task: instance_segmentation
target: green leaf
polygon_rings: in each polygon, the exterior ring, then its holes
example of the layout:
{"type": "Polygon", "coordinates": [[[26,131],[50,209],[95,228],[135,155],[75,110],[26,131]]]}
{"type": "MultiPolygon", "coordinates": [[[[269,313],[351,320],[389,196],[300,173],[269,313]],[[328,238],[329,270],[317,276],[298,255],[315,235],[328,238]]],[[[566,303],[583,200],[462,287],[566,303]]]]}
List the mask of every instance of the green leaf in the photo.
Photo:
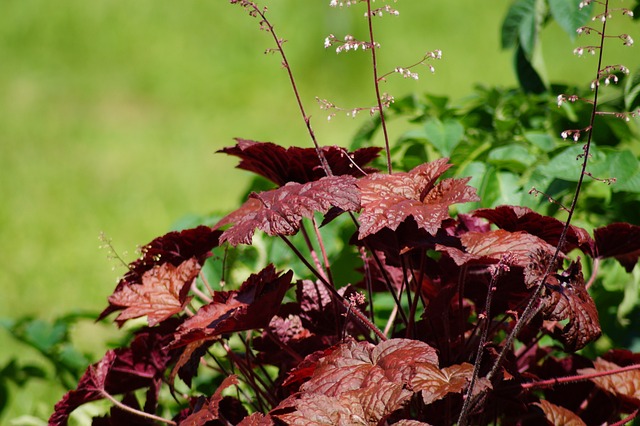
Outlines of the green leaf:
{"type": "Polygon", "coordinates": [[[552,151],[555,147],[555,142],[553,137],[547,133],[526,132],[524,135],[525,138],[534,145],[541,149],[544,152],[548,152],[552,151]]]}
{"type": "Polygon", "coordinates": [[[501,45],[503,49],[507,49],[515,47],[520,43],[530,44],[532,36],[535,36],[535,29],[534,25],[535,21],[536,0],[516,0],[509,9],[502,25],[501,36],[501,45]]]}
{"type": "MultiPolygon", "coordinates": [[[[581,156],[583,152],[581,144],[576,144],[565,149],[555,156],[546,164],[540,166],[536,169],[542,174],[549,177],[553,177],[567,181],[573,182],[577,182],[580,176],[581,164],[581,156]]],[[[606,155],[592,143],[590,152],[591,156],[589,160],[589,171],[597,165],[606,161],[606,155]]]]}
{"type": "Polygon", "coordinates": [[[480,196],[483,202],[483,206],[488,207],[493,207],[504,204],[515,205],[519,204],[522,197],[521,187],[519,183],[519,177],[514,173],[498,171],[494,168],[490,168],[484,177],[480,196]]]}
{"type": "Polygon", "coordinates": [[[529,150],[522,146],[517,144],[511,144],[505,146],[499,147],[492,150],[489,154],[488,161],[500,168],[505,168],[515,172],[522,172],[535,163],[538,157],[529,152],[529,150]]]}
{"type": "Polygon", "coordinates": [[[593,2],[581,9],[579,6],[580,0],[548,0],[550,11],[552,16],[559,25],[570,37],[572,42],[576,37],[576,31],[579,27],[583,26],[589,21],[593,8],[593,2]]]}
{"type": "Polygon", "coordinates": [[[514,65],[519,83],[525,92],[538,94],[543,93],[546,89],[543,79],[535,68],[531,60],[527,56],[522,46],[519,46],[514,55],[514,65]]]}
{"type": "Polygon", "coordinates": [[[624,99],[625,109],[629,111],[633,110],[636,106],[640,104],[640,72],[635,72],[631,78],[627,78],[624,89],[624,99]]]}
{"type": "Polygon", "coordinates": [[[450,157],[452,151],[462,139],[464,132],[464,127],[457,121],[452,119],[446,120],[443,122],[436,118],[431,118],[425,123],[424,128],[426,138],[438,151],[442,155],[446,157],[450,157]]]}

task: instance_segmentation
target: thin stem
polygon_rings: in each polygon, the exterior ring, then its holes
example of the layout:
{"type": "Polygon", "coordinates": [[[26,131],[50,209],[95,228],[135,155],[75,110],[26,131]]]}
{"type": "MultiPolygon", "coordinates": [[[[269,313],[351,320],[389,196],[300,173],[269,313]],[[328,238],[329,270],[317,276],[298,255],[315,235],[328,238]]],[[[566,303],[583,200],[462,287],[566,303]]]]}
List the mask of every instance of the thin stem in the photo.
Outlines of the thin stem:
{"type": "Polygon", "coordinates": [[[349,302],[345,300],[329,282],[314,268],[291,242],[291,241],[281,234],[280,237],[294,252],[305,265],[325,286],[332,294],[336,300],[338,300],[343,306],[347,310],[351,309],[355,317],[367,327],[371,331],[374,333],[383,341],[387,340],[386,336],[357,308],[353,308],[349,302]]]}
{"type": "MultiPolygon", "coordinates": [[[[537,303],[548,278],[557,259],[566,241],[567,235],[573,215],[574,214],[584,180],[586,168],[588,163],[592,139],[594,122],[596,117],[599,88],[599,84],[596,84],[594,90],[594,102],[590,118],[588,138],[584,147],[583,158],[580,175],[564,227],[554,254],[540,282],[537,286],[520,318],[507,338],[504,346],[487,377],[490,380],[495,375],[503,360],[506,353],[521,330],[529,321],[537,303]]],[[[602,65],[603,49],[604,44],[607,20],[605,19],[602,26],[602,33],[598,53],[598,63],[596,76],[596,80],[598,79],[602,65]]],[[[608,12],[608,8],[609,0],[604,1],[604,9],[605,17],[608,12]]]]}
{"type": "Polygon", "coordinates": [[[521,389],[536,389],[554,386],[558,384],[563,384],[579,382],[595,378],[607,376],[640,369],[640,364],[635,364],[624,367],[621,367],[613,370],[601,371],[588,374],[563,377],[525,383],[520,385],[521,389]]]}
{"type": "Polygon", "coordinates": [[[260,9],[255,3],[250,2],[249,5],[261,19],[260,25],[270,33],[276,44],[279,53],[282,59],[282,65],[286,70],[300,111],[305,123],[308,132],[313,142],[321,166],[327,176],[332,176],[333,174],[324,154],[317,140],[310,122],[310,116],[307,115],[304,108],[291,67],[282,46],[283,40],[278,37],[273,26],[272,25],[265,15],[264,9],[260,9]]]}
{"type": "Polygon", "coordinates": [[[105,398],[112,402],[116,406],[122,410],[133,414],[138,416],[143,417],[159,422],[171,425],[177,426],[177,423],[171,420],[167,419],[148,413],[135,409],[124,404],[116,399],[105,390],[101,388],[100,394],[105,398]]]}
{"type": "Polygon", "coordinates": [[[367,8],[367,18],[370,40],[373,73],[377,104],[381,123],[381,127],[383,132],[386,152],[388,173],[392,174],[392,167],[390,149],[389,140],[383,108],[379,85],[375,38],[374,36],[371,4],[371,0],[366,0],[367,8]]]}

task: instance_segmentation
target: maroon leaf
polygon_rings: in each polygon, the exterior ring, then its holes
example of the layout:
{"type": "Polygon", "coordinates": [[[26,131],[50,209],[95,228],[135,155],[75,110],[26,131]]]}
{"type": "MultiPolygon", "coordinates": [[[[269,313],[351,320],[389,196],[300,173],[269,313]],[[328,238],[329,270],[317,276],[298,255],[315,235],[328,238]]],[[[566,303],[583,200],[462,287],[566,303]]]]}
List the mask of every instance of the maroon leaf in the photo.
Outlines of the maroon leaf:
{"type": "MultiPolygon", "coordinates": [[[[219,237],[223,233],[205,226],[198,227],[178,232],[171,232],[155,239],[141,248],[142,256],[137,260],[128,265],[129,270],[118,283],[114,292],[119,292],[123,287],[141,284],[143,274],[157,265],[167,263],[177,266],[186,261],[195,257],[200,265],[209,257],[213,248],[219,245],[219,237]]],[[[99,315],[100,320],[116,310],[114,306],[109,306],[99,315]]]]}
{"type": "Polygon", "coordinates": [[[510,232],[503,230],[495,230],[487,232],[469,232],[462,235],[460,239],[466,251],[462,251],[457,248],[437,245],[435,249],[447,253],[459,266],[470,263],[484,263],[491,262],[496,263],[506,256],[510,258],[510,264],[525,267],[530,263],[531,254],[540,250],[544,252],[554,254],[555,248],[538,237],[525,232],[510,232]]]}
{"type": "Polygon", "coordinates": [[[315,212],[325,213],[332,207],[337,207],[345,211],[355,211],[359,209],[360,203],[359,192],[355,184],[355,178],[348,176],[332,176],[304,184],[289,183],[280,188],[258,194],[254,193],[250,195],[250,199],[237,210],[228,215],[217,224],[216,229],[232,222],[236,224],[222,234],[220,241],[227,241],[234,246],[240,244],[251,244],[252,238],[256,229],[260,229],[271,236],[282,235],[293,235],[299,230],[301,218],[311,218],[315,212]]]}
{"type": "Polygon", "coordinates": [[[596,306],[586,289],[579,259],[577,262],[572,262],[568,269],[561,274],[555,274],[547,278],[544,293],[540,301],[543,318],[556,321],[569,320],[559,338],[564,344],[566,350],[572,352],[580,349],[600,336],[601,332],[596,306]]]}
{"type": "MultiPolygon", "coordinates": [[[[241,158],[238,168],[250,171],[262,176],[281,186],[289,182],[305,183],[321,179],[326,175],[320,164],[318,154],[314,148],[307,148],[291,147],[286,149],[270,142],[259,142],[236,138],[237,144],[218,151],[241,158]]],[[[350,153],[337,146],[321,148],[334,176],[345,175],[361,176],[362,172],[358,170],[377,157],[381,149],[376,147],[362,148],[350,153]],[[359,167],[354,167],[354,163],[359,167]]],[[[368,173],[376,170],[367,167],[364,171],[368,173]]]]}
{"type": "MultiPolygon", "coordinates": [[[[552,217],[541,215],[526,207],[504,205],[491,209],[479,209],[473,212],[473,216],[485,218],[500,228],[510,232],[523,231],[527,232],[540,238],[556,248],[563,229],[565,224],[561,221],[552,217]]],[[[576,248],[580,248],[584,252],[588,254],[593,254],[593,240],[585,229],[576,226],[570,225],[567,233],[565,246],[563,250],[566,253],[576,248]]]]}
{"type": "Polygon", "coordinates": [[[578,426],[586,426],[586,424],[579,416],[567,409],[553,404],[545,400],[541,400],[540,402],[534,404],[541,408],[545,415],[549,425],[578,426]]]}
{"type": "Polygon", "coordinates": [[[292,270],[283,275],[277,273],[273,265],[269,265],[258,274],[252,274],[242,285],[238,290],[223,292],[214,292],[213,301],[199,309],[195,315],[184,322],[178,329],[172,347],[182,346],[192,342],[209,340],[224,333],[267,327],[271,319],[277,312],[284,295],[289,288],[293,274],[292,270]]]}
{"type": "Polygon", "coordinates": [[[125,286],[111,295],[108,300],[113,310],[124,309],[116,319],[121,326],[126,320],[147,315],[149,326],[153,326],[177,313],[181,312],[188,301],[187,295],[192,281],[197,277],[201,268],[195,256],[176,267],[169,263],[155,266],[143,274],[140,285],[125,286]]]}
{"type": "Polygon", "coordinates": [[[112,395],[128,393],[140,388],[149,387],[145,407],[153,407],[159,391],[159,384],[167,367],[174,358],[174,353],[169,350],[167,346],[178,323],[177,319],[163,322],[160,326],[152,328],[145,327],[137,332],[129,347],[109,350],[99,362],[88,367],[78,384],[76,390],[70,391],[56,404],[54,412],[49,420],[50,425],[66,425],[70,413],[81,405],[104,398],[103,390],[112,395]]]}
{"type": "Polygon", "coordinates": [[[411,388],[415,391],[421,391],[423,402],[427,405],[435,401],[443,398],[450,393],[461,393],[470,381],[473,373],[473,365],[465,363],[458,365],[453,365],[449,367],[441,369],[435,364],[431,363],[422,363],[416,366],[415,374],[411,379],[411,388]]]}
{"type": "Polygon", "coordinates": [[[640,255],[640,226],[633,225],[626,223],[614,223],[594,230],[595,245],[597,257],[602,258],[614,257],[630,274],[636,264],[640,255]]]}
{"type": "MultiPolygon", "coordinates": [[[[591,380],[600,388],[612,394],[623,398],[637,407],[640,407],[640,369],[635,369],[617,373],[591,378],[591,380]]],[[[579,369],[578,373],[582,375],[587,375],[604,372],[619,370],[621,367],[614,363],[605,360],[601,358],[597,358],[594,362],[594,368],[579,369]]]]}
{"type": "Polygon", "coordinates": [[[357,185],[361,188],[362,206],[362,212],[359,218],[360,224],[359,239],[375,233],[386,227],[394,231],[407,217],[412,216],[420,228],[424,229],[431,234],[435,235],[442,222],[449,217],[449,207],[453,204],[479,200],[474,188],[466,185],[469,179],[446,179],[436,185],[436,181],[451,165],[447,164],[448,159],[441,159],[421,165],[406,173],[382,174],[373,174],[359,180],[357,185]]]}
{"type": "Polygon", "coordinates": [[[219,410],[219,405],[223,398],[221,394],[223,390],[231,386],[238,384],[238,378],[234,375],[226,377],[205,405],[199,410],[193,413],[179,423],[182,426],[205,426],[210,421],[220,419],[219,410]]]}

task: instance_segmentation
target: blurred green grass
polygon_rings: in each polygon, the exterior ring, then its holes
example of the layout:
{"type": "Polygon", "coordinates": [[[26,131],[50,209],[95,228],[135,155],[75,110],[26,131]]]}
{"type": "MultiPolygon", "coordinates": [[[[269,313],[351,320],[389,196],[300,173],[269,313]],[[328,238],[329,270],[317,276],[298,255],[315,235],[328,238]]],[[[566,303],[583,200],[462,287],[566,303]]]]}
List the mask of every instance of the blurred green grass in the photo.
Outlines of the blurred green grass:
{"type": "MultiPolygon", "coordinates": [[[[127,262],[135,257],[135,248],[168,231],[174,222],[185,215],[228,211],[237,205],[250,176],[234,168],[236,161],[213,153],[241,137],[309,147],[310,142],[294,102],[288,80],[276,56],[262,54],[272,41],[241,8],[220,0],[199,1],[141,0],[130,2],[111,0],[11,0],[2,2],[0,17],[0,249],[0,280],[4,290],[0,302],[0,317],[33,314],[47,318],[75,309],[101,310],[123,269],[99,247],[98,235],[103,231],[127,262]]],[[[499,26],[510,1],[481,2],[462,0],[455,2],[399,2],[400,17],[376,20],[382,71],[416,62],[425,51],[440,48],[445,53],[432,76],[423,68],[419,82],[390,78],[383,88],[398,97],[413,91],[445,94],[456,99],[468,94],[475,83],[509,86],[514,84],[510,52],[499,52],[499,26]]],[[[329,123],[314,101],[316,95],[346,107],[373,105],[369,56],[360,52],[339,55],[322,47],[325,35],[365,34],[361,10],[331,10],[326,2],[266,1],[272,22],[282,37],[305,104],[321,144],[346,144],[366,116],[353,120],[338,116],[329,123]]],[[[572,46],[565,35],[552,26],[544,35],[550,78],[590,80],[591,68],[571,57],[572,46]]],[[[10,410],[7,416],[28,412],[47,415],[61,391],[55,390],[44,405],[28,402],[10,410]]],[[[2,333],[0,362],[21,353],[22,348],[2,333]]],[[[87,331],[81,337],[86,348],[101,348],[102,337],[87,331]]],[[[400,123],[392,129],[396,134],[402,131],[400,123]]]]}

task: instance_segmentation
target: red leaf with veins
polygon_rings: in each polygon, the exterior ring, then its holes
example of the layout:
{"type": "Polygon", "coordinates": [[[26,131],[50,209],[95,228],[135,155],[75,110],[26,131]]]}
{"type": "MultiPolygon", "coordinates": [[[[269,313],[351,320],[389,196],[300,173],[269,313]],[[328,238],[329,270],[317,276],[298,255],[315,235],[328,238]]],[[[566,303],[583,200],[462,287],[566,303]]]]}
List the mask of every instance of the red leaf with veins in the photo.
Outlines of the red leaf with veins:
{"type": "Polygon", "coordinates": [[[443,398],[450,393],[461,393],[471,380],[473,372],[473,365],[466,363],[458,365],[453,365],[447,368],[439,369],[437,365],[428,363],[421,363],[416,367],[415,374],[411,379],[411,388],[415,391],[421,391],[423,402],[427,405],[435,401],[443,398]]]}
{"type": "Polygon", "coordinates": [[[431,234],[435,235],[443,221],[449,217],[449,207],[453,204],[479,200],[474,188],[466,185],[469,179],[446,179],[436,185],[437,180],[451,165],[447,163],[448,159],[441,159],[421,165],[406,173],[382,174],[369,175],[359,180],[357,184],[361,191],[362,212],[359,218],[360,225],[359,240],[384,228],[395,230],[407,217],[412,216],[420,229],[424,229],[431,234]]]}
{"type": "Polygon", "coordinates": [[[126,286],[112,294],[108,299],[113,310],[124,309],[116,319],[121,326],[126,320],[147,315],[149,326],[153,326],[177,313],[181,312],[188,301],[187,295],[193,280],[197,277],[201,268],[196,258],[191,258],[176,267],[169,263],[155,266],[143,274],[141,285],[126,286]]]}
{"type": "MultiPolygon", "coordinates": [[[[590,380],[594,382],[598,387],[631,403],[636,407],[640,407],[640,369],[635,369],[618,373],[591,378],[590,380]]],[[[601,358],[597,358],[594,362],[594,368],[579,369],[578,373],[582,375],[588,375],[596,373],[619,370],[621,367],[614,363],[605,360],[601,358]]]]}
{"type": "MultiPolygon", "coordinates": [[[[238,378],[234,375],[226,377],[205,405],[199,410],[193,413],[179,423],[180,425],[189,426],[204,426],[211,421],[220,419],[219,406],[221,401],[223,400],[222,391],[230,386],[238,384],[238,378]]],[[[223,415],[221,420],[226,420],[223,415]]]]}
{"type": "MultiPolygon", "coordinates": [[[[295,147],[285,148],[270,142],[259,142],[236,138],[237,144],[218,151],[241,158],[238,168],[250,171],[262,176],[281,186],[289,182],[305,183],[321,179],[326,175],[320,164],[315,148],[303,148],[295,147]]],[[[382,148],[375,147],[362,148],[350,153],[342,148],[335,146],[321,148],[333,175],[352,175],[358,177],[363,175],[353,163],[362,169],[368,163],[377,157],[382,148]]],[[[365,173],[376,171],[376,169],[364,168],[365,173]]]]}
{"type": "Polygon", "coordinates": [[[356,178],[349,176],[332,176],[304,184],[294,183],[289,183],[280,188],[258,194],[254,193],[250,195],[250,199],[237,210],[223,218],[215,227],[218,228],[230,223],[236,224],[222,234],[220,241],[228,241],[231,245],[250,244],[255,230],[259,229],[271,236],[282,235],[293,235],[299,230],[301,218],[311,218],[315,212],[325,213],[332,207],[337,207],[345,211],[357,211],[360,207],[360,198],[358,189],[355,185],[356,178]]]}
{"type": "Polygon", "coordinates": [[[640,226],[633,225],[626,223],[615,223],[607,226],[595,229],[594,232],[596,251],[597,257],[602,258],[614,257],[625,269],[630,274],[637,262],[640,255],[640,226]]]}
{"type": "Polygon", "coordinates": [[[577,415],[571,411],[563,407],[551,403],[545,400],[542,400],[535,404],[542,409],[549,424],[553,425],[574,426],[586,426],[586,423],[577,415]]]}
{"type": "Polygon", "coordinates": [[[242,285],[238,290],[214,293],[212,302],[200,308],[196,314],[184,322],[177,330],[172,347],[182,346],[197,341],[206,341],[224,333],[262,328],[266,327],[279,308],[284,295],[289,288],[293,274],[292,270],[283,275],[277,273],[273,265],[269,265],[258,274],[252,274],[242,285]]]}
{"type": "Polygon", "coordinates": [[[596,306],[586,289],[580,263],[579,259],[571,263],[567,270],[559,274],[550,275],[547,279],[543,295],[540,300],[541,312],[544,319],[556,321],[569,320],[563,329],[559,338],[563,343],[567,351],[574,352],[582,348],[599,337],[601,332],[596,306]]]}
{"type": "MultiPolygon", "coordinates": [[[[114,292],[117,292],[128,286],[141,284],[143,274],[155,266],[167,263],[177,266],[195,256],[201,266],[210,255],[211,250],[219,245],[219,237],[223,233],[206,226],[198,226],[198,227],[177,232],[170,232],[155,239],[141,248],[141,257],[128,265],[129,270],[118,283],[114,292]]],[[[108,306],[100,315],[98,319],[102,319],[116,310],[113,306],[108,306]]]]}
{"type": "Polygon", "coordinates": [[[524,267],[528,265],[532,254],[541,251],[552,254],[555,252],[555,248],[538,237],[525,232],[510,232],[503,230],[496,230],[487,232],[468,232],[462,235],[460,239],[465,249],[464,252],[456,248],[438,244],[435,248],[439,251],[446,252],[459,266],[470,263],[485,263],[489,262],[496,263],[506,255],[510,257],[510,264],[524,267]]]}
{"type": "MultiPolygon", "coordinates": [[[[564,222],[549,216],[544,216],[526,207],[505,205],[490,209],[479,209],[473,212],[473,216],[484,218],[493,223],[500,228],[510,232],[525,231],[540,238],[555,247],[558,245],[560,236],[565,225],[564,222]]],[[[591,255],[593,251],[593,240],[589,234],[585,229],[570,224],[567,234],[564,252],[569,252],[575,248],[579,248],[584,252],[591,255]]]]}

